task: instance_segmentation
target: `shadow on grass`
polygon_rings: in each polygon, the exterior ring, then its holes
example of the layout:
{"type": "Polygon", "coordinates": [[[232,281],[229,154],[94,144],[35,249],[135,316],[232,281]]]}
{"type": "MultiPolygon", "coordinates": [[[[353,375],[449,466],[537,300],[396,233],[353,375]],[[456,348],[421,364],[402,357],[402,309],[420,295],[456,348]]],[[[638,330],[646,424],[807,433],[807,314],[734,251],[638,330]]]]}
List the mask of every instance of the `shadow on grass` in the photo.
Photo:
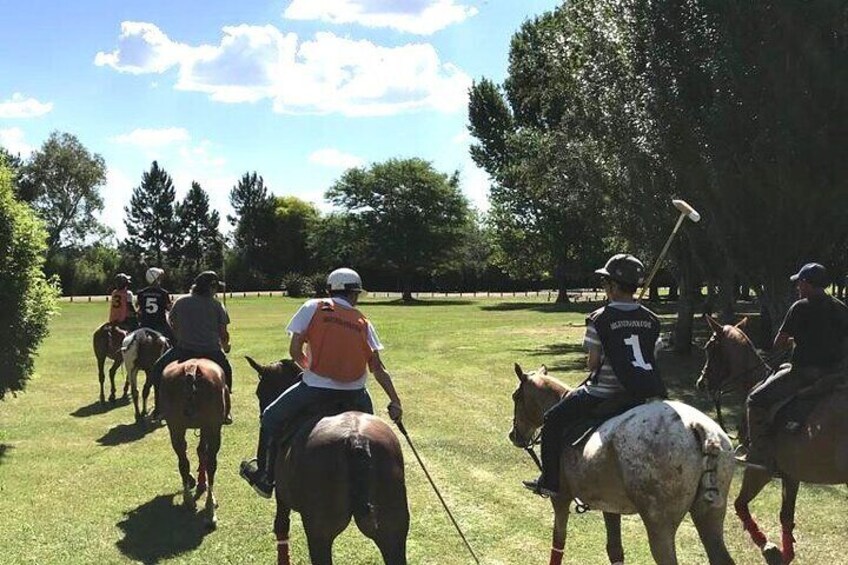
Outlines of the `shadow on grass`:
{"type": "MultiPolygon", "coordinates": [[[[520,359],[528,355],[534,357],[542,356],[547,357],[573,356],[566,359],[560,359],[556,362],[546,361],[543,359],[538,361],[546,366],[549,372],[557,372],[578,371],[586,368],[585,353],[582,345],[561,343],[559,344],[548,344],[532,349],[516,349],[519,359],[515,359],[519,364],[523,364],[520,359]]],[[[535,366],[531,368],[535,370],[535,366]]]]}
{"type": "Polygon", "coordinates": [[[494,304],[486,304],[479,306],[482,311],[513,311],[526,310],[544,313],[589,313],[600,307],[604,303],[598,302],[563,303],[547,302],[543,303],[537,302],[501,302],[494,304]]]}
{"type": "Polygon", "coordinates": [[[99,399],[87,405],[79,408],[70,414],[71,416],[83,418],[107,413],[117,408],[128,405],[130,401],[129,395],[125,398],[120,398],[113,402],[100,403],[99,399]]]}
{"type": "Polygon", "coordinates": [[[413,307],[444,306],[459,306],[473,304],[472,300],[464,300],[446,299],[444,300],[436,298],[429,300],[414,299],[408,302],[399,299],[388,301],[377,301],[371,302],[361,301],[357,304],[369,306],[390,306],[413,307]]]}
{"type": "Polygon", "coordinates": [[[14,446],[7,444],[0,444],[0,464],[2,464],[4,458],[10,450],[11,451],[14,447],[14,446]]]}
{"type": "Polygon", "coordinates": [[[121,553],[130,559],[149,565],[178,556],[199,547],[208,532],[200,518],[195,513],[174,504],[174,495],[160,495],[125,514],[125,519],[117,524],[125,536],[116,543],[121,553]]]}
{"type": "Polygon", "coordinates": [[[97,443],[104,446],[115,446],[136,441],[141,439],[164,425],[163,423],[153,423],[145,421],[140,424],[133,423],[131,424],[120,424],[112,428],[105,434],[97,440],[97,443]]]}

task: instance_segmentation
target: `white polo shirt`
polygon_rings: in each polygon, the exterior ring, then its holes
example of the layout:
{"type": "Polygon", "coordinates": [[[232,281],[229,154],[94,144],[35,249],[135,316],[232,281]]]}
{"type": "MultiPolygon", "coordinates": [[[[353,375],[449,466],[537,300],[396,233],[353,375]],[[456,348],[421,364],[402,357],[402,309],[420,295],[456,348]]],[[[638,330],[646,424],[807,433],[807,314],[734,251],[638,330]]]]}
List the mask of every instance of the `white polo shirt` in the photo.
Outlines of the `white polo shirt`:
{"type": "MultiPolygon", "coordinates": [[[[320,388],[324,388],[340,390],[354,390],[364,388],[368,374],[367,370],[359,379],[351,382],[339,382],[316,373],[308,369],[304,369],[303,382],[309,386],[320,388]]],[[[320,304],[324,299],[310,299],[301,306],[291,319],[286,329],[290,335],[296,333],[305,335],[312,319],[320,304]]],[[[372,324],[368,320],[367,342],[372,351],[381,351],[383,347],[372,324]]],[[[353,309],[352,305],[342,298],[333,297],[334,306],[349,309],[353,309]]],[[[306,357],[309,358],[308,343],[306,357]]]]}

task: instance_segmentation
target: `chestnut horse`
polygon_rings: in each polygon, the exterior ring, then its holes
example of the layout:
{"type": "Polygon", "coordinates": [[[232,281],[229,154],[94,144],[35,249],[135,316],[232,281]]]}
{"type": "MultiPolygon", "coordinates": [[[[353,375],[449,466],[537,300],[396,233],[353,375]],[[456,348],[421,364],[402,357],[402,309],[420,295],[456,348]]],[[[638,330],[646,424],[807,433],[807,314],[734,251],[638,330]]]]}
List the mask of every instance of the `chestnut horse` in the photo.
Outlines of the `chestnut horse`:
{"type": "MultiPolygon", "coordinates": [[[[105,403],[104,383],[105,379],[104,368],[106,358],[114,360],[109,370],[109,375],[111,387],[110,402],[116,402],[115,374],[123,361],[121,346],[127,332],[115,325],[104,323],[93,334],[93,348],[97,360],[100,389],[100,402],[105,403]]],[[[124,383],[123,398],[127,397],[129,381],[124,383]]]]}
{"type": "Polygon", "coordinates": [[[127,335],[122,344],[121,349],[127,372],[127,379],[130,384],[135,414],[135,421],[140,424],[147,413],[147,401],[151,385],[149,371],[155,363],[165,352],[168,348],[169,342],[162,334],[149,328],[141,328],[127,335]],[[139,408],[138,373],[141,369],[145,371],[146,377],[142,392],[142,409],[139,408]]]}
{"type": "MultiPolygon", "coordinates": [[[[300,514],[306,535],[312,565],[332,565],[332,547],[334,540],[348,525],[352,516],[361,532],[376,543],[386,565],[405,565],[409,519],[402,452],[398,439],[389,426],[380,418],[359,412],[349,411],[313,420],[314,426],[305,425],[294,435],[287,449],[280,449],[275,465],[276,503],[275,533],[278,545],[278,565],[290,565],[289,548],[290,512],[294,510],[300,514]]],[[[283,360],[264,367],[247,356],[248,361],[257,372],[260,380],[256,390],[261,411],[289,387],[301,379],[301,370],[292,360],[283,360]]]]}
{"type": "MultiPolygon", "coordinates": [[[[821,399],[800,430],[777,429],[772,436],[776,464],[782,478],[782,501],[780,515],[782,530],[782,550],[770,544],[751,515],[748,505],[772,479],[769,473],[751,468],[745,468],[741,490],[734,503],[735,510],[744,527],[769,564],[790,563],[795,557],[793,530],[796,500],[800,482],[819,484],[848,484],[848,418],[844,417],[848,409],[848,390],[841,389],[821,399]]],[[[742,329],[747,319],[736,325],[722,325],[707,315],[707,321],[713,333],[706,345],[706,362],[697,386],[705,388],[717,401],[723,392],[733,389],[739,390],[746,396],[753,387],[772,374],[772,370],[760,356],[742,329]]]]}
{"type": "MultiPolygon", "coordinates": [[[[727,497],[734,469],[730,440],[716,423],[694,408],[680,402],[658,401],[638,406],[603,423],[577,448],[566,447],[561,458],[560,493],[551,499],[555,514],[550,565],[559,565],[563,560],[570,501],[576,497],[591,507],[603,511],[607,533],[607,555],[612,564],[624,563],[624,553],[621,543],[620,514],[639,514],[645,526],[653,559],[661,565],[677,565],[675,542],[676,532],[686,513],[690,514],[712,565],[729,565],[735,563],[726,548],[723,529],[727,497]]],[[[526,375],[516,363],[515,372],[520,384],[513,394],[514,417],[509,439],[516,447],[525,448],[532,446],[536,432],[542,425],[544,413],[571,390],[547,374],[546,367],[526,375]]]]}
{"type": "Polygon", "coordinates": [[[217,506],[213,491],[217,464],[217,456],[221,443],[221,430],[229,401],[223,371],[216,363],[205,359],[190,359],[184,362],[173,362],[165,368],[160,386],[161,412],[168,426],[172,447],[178,458],[178,466],[182,481],[184,506],[194,511],[196,502],[190,491],[196,486],[198,499],[206,490],[206,524],[211,530],[217,526],[216,510],[217,506]],[[187,456],[186,429],[200,429],[200,439],[197,450],[199,461],[198,477],[196,482],[190,471],[190,464],[187,456]]]}

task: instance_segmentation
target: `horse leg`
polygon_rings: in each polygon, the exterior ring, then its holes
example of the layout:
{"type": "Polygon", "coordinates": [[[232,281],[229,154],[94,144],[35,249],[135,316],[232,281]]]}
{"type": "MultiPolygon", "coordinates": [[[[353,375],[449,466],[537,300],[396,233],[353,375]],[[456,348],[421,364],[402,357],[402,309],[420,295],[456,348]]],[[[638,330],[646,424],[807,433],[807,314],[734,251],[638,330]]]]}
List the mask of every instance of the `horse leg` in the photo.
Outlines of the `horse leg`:
{"type": "Polygon", "coordinates": [[[796,502],[799,486],[799,481],[786,477],[782,479],[782,501],[780,515],[782,530],[782,557],[785,564],[791,563],[794,559],[795,555],[794,546],[795,540],[793,535],[793,531],[795,526],[794,519],[796,502]]]}
{"type": "Polygon", "coordinates": [[[136,423],[141,423],[143,420],[142,415],[139,409],[139,394],[137,384],[137,377],[138,369],[134,367],[127,372],[127,378],[131,385],[133,405],[134,405],[135,419],[136,423]]]}
{"type": "Polygon", "coordinates": [[[571,501],[571,497],[563,492],[560,492],[559,496],[553,497],[551,500],[554,511],[554,519],[552,539],[552,544],[549,565],[561,565],[563,558],[566,540],[569,515],[569,506],[571,501]]]}
{"type": "Polygon", "coordinates": [[[676,556],[675,537],[677,528],[677,524],[673,524],[666,518],[655,518],[648,514],[642,514],[642,518],[645,525],[649,541],[650,550],[655,561],[658,565],[677,565],[678,561],[676,556]]]}
{"type": "Polygon", "coordinates": [[[289,548],[290,518],[290,509],[277,495],[277,503],[274,530],[277,541],[277,550],[278,558],[277,565],[291,565],[290,559],[289,548]]]}
{"type": "MultiPolygon", "coordinates": [[[[112,365],[109,370],[110,386],[110,391],[109,402],[115,402],[116,398],[115,375],[122,361],[123,360],[114,360],[112,365]]],[[[126,390],[125,395],[126,397],[126,390]]]]}
{"type": "Polygon", "coordinates": [[[748,505],[761,491],[768,483],[771,479],[770,474],[748,468],[743,475],[743,482],[738,495],[734,502],[734,508],[737,515],[742,522],[744,528],[748,533],[752,540],[762,551],[768,542],[767,538],[751,515],[748,505]]]}
{"type": "Polygon", "coordinates": [[[105,376],[104,366],[105,364],[105,356],[97,355],[98,374],[100,389],[100,403],[105,405],[105,390],[104,392],[105,376]]]}
{"type": "Polygon", "coordinates": [[[311,565],[332,565],[332,548],[334,537],[328,536],[325,532],[320,531],[322,528],[309,527],[304,524],[306,532],[311,565]]]}
{"type": "Polygon", "coordinates": [[[147,415],[147,402],[149,395],[150,390],[152,385],[149,370],[145,370],[145,382],[143,386],[142,395],[142,408],[141,413],[143,417],[147,415]]]}
{"type": "Polygon", "coordinates": [[[727,504],[723,503],[719,506],[712,506],[708,502],[697,500],[690,511],[690,515],[706,551],[710,565],[731,565],[735,563],[727,549],[724,538],[724,522],[727,504]]]}
{"type": "Polygon", "coordinates": [[[204,464],[208,478],[208,491],[207,491],[205,508],[207,516],[206,521],[206,525],[208,529],[213,530],[217,528],[217,517],[216,512],[217,506],[217,501],[214,495],[214,483],[217,466],[217,456],[221,443],[221,433],[220,428],[213,427],[207,428],[202,431],[203,442],[205,446],[205,459],[204,464]]]}
{"type": "Polygon", "coordinates": [[[183,489],[183,503],[185,507],[193,511],[196,507],[191,491],[194,485],[194,480],[190,472],[190,464],[186,453],[187,447],[187,443],[185,437],[186,428],[178,428],[172,427],[169,423],[169,429],[172,447],[178,459],[178,466],[182,481],[183,489]]]}
{"type": "Polygon", "coordinates": [[[603,512],[607,539],[606,548],[609,560],[612,565],[623,565],[624,561],[624,553],[621,536],[621,515],[607,512],[603,512]]]}
{"type": "Polygon", "coordinates": [[[207,490],[207,455],[208,451],[205,442],[205,438],[201,434],[201,440],[198,445],[197,449],[198,461],[198,472],[197,479],[196,496],[199,497],[207,490]]]}

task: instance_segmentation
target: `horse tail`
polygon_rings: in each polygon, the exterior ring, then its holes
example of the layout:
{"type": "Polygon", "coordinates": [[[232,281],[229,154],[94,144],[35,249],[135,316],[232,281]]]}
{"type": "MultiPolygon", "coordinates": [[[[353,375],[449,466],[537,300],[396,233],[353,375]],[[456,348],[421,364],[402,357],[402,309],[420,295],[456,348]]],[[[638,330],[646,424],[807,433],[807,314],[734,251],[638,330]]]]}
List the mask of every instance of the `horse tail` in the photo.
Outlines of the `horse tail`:
{"type": "Polygon", "coordinates": [[[374,520],[374,506],[371,501],[372,493],[372,476],[373,462],[370,443],[367,437],[359,433],[355,433],[348,438],[347,447],[351,504],[353,513],[357,521],[366,520],[374,520]]]}
{"type": "Polygon", "coordinates": [[[721,494],[719,480],[719,466],[723,457],[730,453],[724,449],[725,438],[723,432],[715,426],[706,426],[703,422],[697,421],[692,423],[691,427],[697,438],[702,455],[702,469],[697,496],[704,502],[711,506],[718,506],[722,503],[724,498],[721,494]]]}
{"type": "Polygon", "coordinates": [[[185,374],[188,378],[187,382],[188,392],[187,398],[184,410],[184,415],[189,418],[193,416],[196,408],[196,402],[198,378],[198,366],[196,362],[186,366],[185,370],[185,374]]]}

